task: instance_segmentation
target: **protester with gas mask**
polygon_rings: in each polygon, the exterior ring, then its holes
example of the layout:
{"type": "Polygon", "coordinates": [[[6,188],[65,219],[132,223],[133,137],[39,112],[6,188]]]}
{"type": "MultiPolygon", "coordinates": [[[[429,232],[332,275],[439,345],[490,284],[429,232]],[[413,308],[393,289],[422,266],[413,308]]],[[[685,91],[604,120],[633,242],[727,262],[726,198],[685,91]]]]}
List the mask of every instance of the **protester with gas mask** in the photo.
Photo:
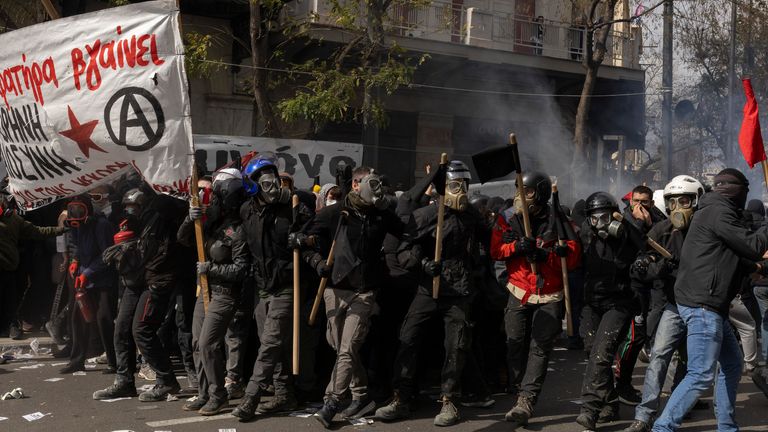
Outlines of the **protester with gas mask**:
{"type": "Polygon", "coordinates": [[[315,414],[315,418],[328,429],[335,415],[341,411],[340,403],[348,389],[354,399],[341,415],[348,418],[356,418],[364,416],[376,407],[368,392],[366,372],[362,364],[359,352],[369,330],[370,318],[374,308],[376,291],[384,285],[386,269],[381,256],[382,246],[387,232],[400,238],[405,225],[389,208],[391,203],[384,193],[381,177],[367,167],[358,167],[352,173],[352,189],[345,197],[343,201],[324,208],[304,228],[301,235],[294,236],[293,244],[305,248],[303,259],[322,277],[328,277],[328,287],[324,293],[325,312],[328,320],[327,339],[337,356],[325,394],[323,407],[315,414]],[[335,260],[331,266],[326,262],[331,245],[335,242],[335,260]]]}
{"type": "Polygon", "coordinates": [[[633,291],[630,279],[630,268],[640,251],[645,249],[642,233],[630,223],[616,220],[613,214],[618,211],[618,203],[609,193],[595,192],[586,199],[585,210],[586,219],[580,233],[583,251],[582,262],[584,273],[584,307],[582,311],[581,332],[585,339],[585,345],[592,346],[583,380],[581,412],[575,422],[589,430],[595,429],[596,424],[613,421],[618,415],[618,398],[613,380],[612,364],[620,341],[624,336],[632,317],[639,313],[641,304],[640,293],[633,291]]]}
{"type": "Polygon", "coordinates": [[[195,247],[194,225],[196,220],[203,218],[203,228],[207,261],[197,263],[197,276],[207,275],[210,299],[207,312],[204,307],[204,297],[202,293],[198,296],[193,316],[192,331],[193,336],[192,345],[199,386],[197,399],[185,404],[183,409],[207,416],[218,414],[228,403],[228,394],[225,388],[226,363],[224,355],[224,339],[229,323],[235,312],[242,282],[246,276],[250,256],[241,224],[239,210],[244,198],[242,176],[241,172],[233,168],[227,168],[215,173],[212,186],[212,198],[207,208],[191,206],[187,217],[180,227],[177,236],[179,243],[188,247],[195,247]]]}
{"type": "Polygon", "coordinates": [[[124,219],[120,222],[118,231],[113,237],[114,245],[106,249],[103,254],[105,264],[113,267],[118,275],[118,290],[120,294],[117,313],[115,320],[113,338],[116,357],[116,374],[113,384],[106,388],[93,393],[93,400],[100,400],[124,397],[135,397],[137,393],[135,383],[137,348],[133,333],[134,318],[137,314],[137,308],[140,299],[147,286],[143,258],[139,248],[139,239],[144,233],[139,221],[135,216],[147,208],[149,197],[139,189],[130,189],[125,194],[120,207],[126,206],[134,216],[128,215],[128,219],[124,219]]]}
{"type": "Polygon", "coordinates": [[[523,177],[523,191],[518,191],[518,196],[524,192],[531,221],[532,238],[526,236],[521,212],[515,214],[506,219],[503,215],[498,218],[491,237],[491,254],[494,259],[505,261],[508,275],[507,289],[511,292],[505,311],[505,327],[507,338],[507,356],[510,391],[518,395],[516,404],[506,415],[505,419],[525,426],[532,414],[546,376],[550,354],[561,331],[565,309],[561,258],[565,257],[567,269],[572,270],[580,264],[581,248],[570,221],[558,210],[547,204],[552,193],[552,183],[546,174],[537,172],[526,172],[523,177]],[[571,234],[562,246],[558,244],[557,223],[562,224],[571,234]],[[537,274],[532,271],[532,262],[537,265],[537,274]]]}
{"type": "MultiPolygon", "coordinates": [[[[640,254],[631,267],[632,277],[644,283],[650,283],[657,294],[665,303],[657,327],[649,328],[649,334],[653,340],[649,363],[646,370],[642,392],[642,399],[635,411],[635,420],[624,432],[649,432],[660,403],[660,396],[673,355],[677,350],[682,360],[687,358],[685,346],[686,327],[678,312],[674,294],[674,288],[684,241],[700,199],[705,192],[701,183],[691,176],[681,175],[672,179],[664,188],[664,198],[666,210],[669,218],[656,224],[647,235],[671,253],[672,258],[665,258],[651,248],[640,254]]],[[[675,373],[673,388],[680,382],[685,374],[685,364],[679,364],[675,373]]]]}
{"type": "Polygon", "coordinates": [[[67,217],[64,223],[71,228],[70,239],[74,247],[75,254],[68,268],[69,275],[74,281],[74,295],[76,306],[71,312],[72,345],[69,362],[59,373],[67,374],[85,370],[85,362],[90,342],[90,331],[93,326],[97,327],[101,342],[106,354],[108,365],[106,373],[116,373],[116,356],[113,340],[115,311],[117,303],[117,280],[115,271],[105,264],[102,257],[103,252],[112,245],[115,228],[102,213],[95,213],[89,195],[85,194],[74,198],[67,205],[67,217]]]}
{"type": "Polygon", "coordinates": [[[3,282],[4,288],[0,290],[0,332],[8,331],[8,336],[14,339],[20,339],[22,335],[17,314],[21,299],[16,287],[16,271],[19,265],[20,258],[19,251],[19,241],[30,239],[43,239],[58,236],[66,231],[67,227],[39,227],[25,220],[16,213],[14,200],[5,188],[0,188],[0,278],[3,282]]]}
{"type": "Polygon", "coordinates": [[[294,211],[291,205],[291,191],[281,185],[276,158],[268,153],[259,155],[248,162],[242,173],[245,186],[245,193],[251,197],[240,208],[242,225],[250,252],[258,301],[255,312],[260,343],[259,352],[242,401],[232,414],[244,421],[252,419],[257,412],[264,413],[292,409],[297,405],[290,377],[292,313],[293,261],[293,245],[289,244],[289,234],[299,229],[311,216],[311,212],[303,203],[294,211]],[[275,395],[270,401],[260,402],[269,384],[274,384],[275,395]]]}
{"type": "Polygon", "coordinates": [[[729,306],[740,286],[739,281],[748,274],[757,271],[763,275],[768,274],[768,267],[762,259],[768,248],[768,232],[764,227],[755,232],[744,224],[742,214],[749,189],[749,181],[738,169],[727,168],[715,175],[713,192],[705,194],[699,202],[699,208],[690,225],[682,250],[674,292],[679,314],[687,329],[688,368],[686,376],[672,393],[663,411],[654,424],[653,431],[674,431],[679,428],[684,417],[702,394],[710,388],[716,379],[715,397],[717,404],[715,412],[719,431],[738,431],[735,416],[736,391],[742,371],[742,354],[732,327],[728,321],[729,306]]]}
{"type": "Polygon", "coordinates": [[[445,357],[441,378],[441,410],[434,420],[435,426],[449,426],[458,422],[459,414],[455,404],[460,396],[461,377],[471,345],[470,310],[476,290],[472,271],[480,265],[479,244],[484,227],[479,212],[469,204],[467,193],[471,176],[468,166],[460,161],[452,161],[447,167],[445,187],[445,212],[442,230],[443,247],[441,261],[435,261],[435,231],[437,226],[438,204],[430,205],[415,210],[411,216],[408,226],[409,237],[398,257],[406,268],[417,269],[420,274],[418,287],[400,331],[400,345],[395,362],[394,375],[394,395],[390,403],[376,411],[376,417],[386,421],[401,419],[409,416],[411,398],[416,395],[417,387],[418,354],[423,340],[426,323],[434,316],[441,317],[444,322],[444,335],[445,357]],[[439,298],[433,299],[433,278],[440,276],[439,298]]]}

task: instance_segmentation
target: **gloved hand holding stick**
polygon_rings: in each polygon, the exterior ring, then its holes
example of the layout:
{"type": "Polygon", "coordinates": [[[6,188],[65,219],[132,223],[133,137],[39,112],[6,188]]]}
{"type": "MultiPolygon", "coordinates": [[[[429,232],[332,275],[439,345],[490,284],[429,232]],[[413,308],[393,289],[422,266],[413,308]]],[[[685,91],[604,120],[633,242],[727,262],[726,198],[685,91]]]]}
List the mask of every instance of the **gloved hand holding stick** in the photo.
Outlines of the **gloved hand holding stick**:
{"type": "MultiPolygon", "coordinates": [[[[310,325],[314,325],[324,293],[328,281],[328,277],[322,277],[321,280],[316,297],[313,304],[308,323],[310,325]]],[[[347,211],[342,211],[340,215],[336,231],[331,245],[326,263],[327,266],[332,268],[334,260],[335,248],[337,243],[336,239],[338,235],[343,222],[347,215],[347,211]]]]}
{"type": "MultiPolygon", "coordinates": [[[[196,219],[194,222],[197,256],[198,254],[198,262],[207,262],[205,251],[203,227],[202,219],[196,219]]],[[[192,167],[190,187],[190,195],[192,207],[200,207],[197,168],[194,156],[192,159],[192,167]]],[[[204,313],[207,313],[210,296],[208,283],[207,274],[203,273],[199,275],[199,280],[197,294],[198,296],[203,295],[204,313]]]]}
{"type": "MultiPolygon", "coordinates": [[[[646,238],[646,243],[663,257],[667,259],[672,259],[673,255],[662,246],[652,239],[650,238],[646,238]]],[[[613,218],[620,222],[623,222],[624,218],[622,214],[618,212],[613,212],[613,218]]]]}
{"type": "MultiPolygon", "coordinates": [[[[436,243],[435,248],[435,257],[434,261],[439,264],[441,260],[442,250],[442,240],[445,209],[444,201],[445,197],[444,193],[440,195],[438,201],[438,208],[437,223],[435,235],[435,239],[436,243]]],[[[433,277],[433,291],[432,293],[433,299],[438,299],[439,294],[440,278],[439,274],[433,277]]],[[[442,153],[441,158],[440,165],[444,167],[448,164],[448,158],[446,153],[442,153]]]]}

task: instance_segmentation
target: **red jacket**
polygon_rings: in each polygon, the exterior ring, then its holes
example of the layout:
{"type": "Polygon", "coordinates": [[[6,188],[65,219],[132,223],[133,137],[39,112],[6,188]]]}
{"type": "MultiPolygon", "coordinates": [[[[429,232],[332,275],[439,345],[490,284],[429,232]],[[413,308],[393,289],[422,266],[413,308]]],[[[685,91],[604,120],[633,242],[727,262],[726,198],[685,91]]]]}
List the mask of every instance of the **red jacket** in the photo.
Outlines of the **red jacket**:
{"type": "MultiPolygon", "coordinates": [[[[537,263],[539,275],[543,278],[543,286],[537,288],[537,277],[532,273],[530,264],[525,256],[514,254],[518,242],[504,243],[502,237],[504,232],[514,228],[504,219],[504,215],[500,215],[492,232],[490,252],[491,256],[494,260],[505,261],[508,275],[508,282],[527,292],[521,302],[525,304],[529,295],[550,295],[555,294],[563,290],[563,285],[561,265],[561,259],[554,251],[556,239],[543,240],[539,234],[536,238],[537,246],[549,250],[546,261],[537,263]]],[[[581,256],[581,247],[579,242],[575,240],[567,240],[566,244],[569,250],[566,259],[566,265],[569,270],[576,268],[580,264],[581,256]]],[[[523,227],[522,216],[516,215],[511,217],[518,219],[512,224],[519,227],[523,227]]],[[[522,237],[524,233],[518,232],[518,236],[522,237]]],[[[514,231],[522,231],[522,228],[518,228],[514,231]]]]}

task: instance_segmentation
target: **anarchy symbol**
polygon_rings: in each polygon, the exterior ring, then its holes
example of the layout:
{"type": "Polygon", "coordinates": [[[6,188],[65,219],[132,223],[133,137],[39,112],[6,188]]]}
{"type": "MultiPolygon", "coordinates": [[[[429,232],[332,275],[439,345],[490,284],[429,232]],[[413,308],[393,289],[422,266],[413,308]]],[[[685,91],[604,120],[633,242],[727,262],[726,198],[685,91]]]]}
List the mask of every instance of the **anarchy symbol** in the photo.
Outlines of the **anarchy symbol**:
{"type": "Polygon", "coordinates": [[[106,104],[104,114],[106,128],[113,142],[118,145],[126,147],[129,151],[146,151],[155,146],[163,136],[165,125],[164,113],[158,100],[148,90],[137,87],[127,87],[117,91],[106,104]],[[142,143],[134,142],[128,143],[126,139],[127,131],[131,128],[140,128],[147,140],[142,143]],[[117,102],[122,99],[118,119],[118,130],[116,134],[111,121],[111,113],[117,102]],[[154,127],[148,118],[147,113],[142,106],[140,99],[145,100],[154,112],[156,123],[154,127]],[[129,111],[133,113],[129,119],[129,111]]]}

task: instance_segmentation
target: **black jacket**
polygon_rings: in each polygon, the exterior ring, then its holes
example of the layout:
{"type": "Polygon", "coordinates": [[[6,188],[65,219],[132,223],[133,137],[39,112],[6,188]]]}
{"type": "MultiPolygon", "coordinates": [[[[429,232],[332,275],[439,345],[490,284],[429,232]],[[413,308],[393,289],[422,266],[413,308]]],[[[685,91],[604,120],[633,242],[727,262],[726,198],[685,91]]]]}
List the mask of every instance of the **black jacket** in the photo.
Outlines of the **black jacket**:
{"type": "Polygon", "coordinates": [[[141,233],[139,237],[138,248],[142,259],[147,285],[151,290],[171,291],[175,288],[177,272],[179,271],[181,256],[176,238],[178,223],[175,204],[171,201],[176,199],[163,195],[158,195],[152,201],[146,210],[141,214],[141,233]]]}
{"type": "Polygon", "coordinates": [[[365,292],[380,288],[385,281],[386,271],[382,251],[385,235],[391,234],[400,239],[404,231],[404,224],[391,210],[380,210],[373,208],[363,211],[358,211],[345,199],[344,203],[339,203],[323,208],[304,228],[304,233],[317,239],[315,247],[303,253],[304,260],[315,269],[321,261],[326,259],[338,227],[341,227],[335,239],[337,243],[334,262],[329,286],[339,289],[345,289],[365,292]],[[342,209],[347,215],[341,221],[342,209]]]}
{"type": "Polygon", "coordinates": [[[727,317],[730,303],[739,291],[741,278],[746,276],[744,266],[739,266],[741,259],[755,262],[760,260],[764,251],[768,250],[768,231],[764,228],[752,232],[744,223],[741,211],[730,200],[715,192],[711,192],[704,195],[699,204],[699,209],[694,215],[683,245],[680,265],[674,291],[675,297],[678,304],[691,307],[705,307],[727,317]]]}

